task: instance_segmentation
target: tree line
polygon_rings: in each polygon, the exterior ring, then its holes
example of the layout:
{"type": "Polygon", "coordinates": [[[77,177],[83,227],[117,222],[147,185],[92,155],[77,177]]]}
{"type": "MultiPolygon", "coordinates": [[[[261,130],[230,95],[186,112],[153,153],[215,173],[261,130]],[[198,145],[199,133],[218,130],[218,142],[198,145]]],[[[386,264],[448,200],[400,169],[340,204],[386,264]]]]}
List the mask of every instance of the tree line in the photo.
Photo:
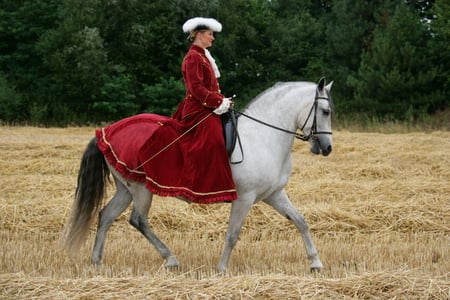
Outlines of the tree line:
{"type": "Polygon", "coordinates": [[[363,115],[373,118],[399,120],[414,120],[448,108],[449,101],[450,37],[450,3],[446,0],[363,0],[359,1],[337,0],[214,0],[210,1],[190,0],[1,0],[0,5],[0,120],[4,123],[28,123],[42,125],[59,125],[107,122],[142,112],[170,115],[184,96],[185,91],[181,76],[180,65],[189,44],[180,26],[189,18],[197,16],[214,17],[223,24],[223,31],[217,34],[211,51],[221,70],[220,84],[225,95],[237,94],[238,106],[242,107],[260,92],[279,81],[316,81],[323,76],[334,81],[333,93],[337,114],[343,116],[363,115]]]}

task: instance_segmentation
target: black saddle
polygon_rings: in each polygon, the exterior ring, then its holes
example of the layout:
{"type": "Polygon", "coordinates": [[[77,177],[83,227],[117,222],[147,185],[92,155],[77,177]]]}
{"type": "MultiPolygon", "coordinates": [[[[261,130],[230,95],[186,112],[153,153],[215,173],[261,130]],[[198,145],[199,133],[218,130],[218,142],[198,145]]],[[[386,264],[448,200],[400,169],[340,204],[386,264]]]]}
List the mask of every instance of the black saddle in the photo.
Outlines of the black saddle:
{"type": "Polygon", "coordinates": [[[221,115],[223,131],[224,138],[227,151],[229,155],[230,157],[236,145],[236,142],[238,138],[238,133],[237,126],[238,116],[234,110],[229,110],[228,112],[221,115]]]}

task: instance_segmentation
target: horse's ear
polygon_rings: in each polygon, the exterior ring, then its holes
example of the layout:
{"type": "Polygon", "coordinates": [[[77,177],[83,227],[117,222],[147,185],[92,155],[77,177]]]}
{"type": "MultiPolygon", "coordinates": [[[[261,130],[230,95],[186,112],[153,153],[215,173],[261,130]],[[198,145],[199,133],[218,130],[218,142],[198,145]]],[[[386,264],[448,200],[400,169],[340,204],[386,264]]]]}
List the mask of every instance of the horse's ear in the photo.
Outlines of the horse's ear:
{"type": "Polygon", "coordinates": [[[332,81],[327,85],[324,87],[329,91],[330,91],[334,82],[335,81],[332,81]]]}
{"type": "Polygon", "coordinates": [[[326,81],[325,77],[324,77],[320,78],[320,79],[318,83],[318,90],[322,91],[325,85],[326,81]]]}

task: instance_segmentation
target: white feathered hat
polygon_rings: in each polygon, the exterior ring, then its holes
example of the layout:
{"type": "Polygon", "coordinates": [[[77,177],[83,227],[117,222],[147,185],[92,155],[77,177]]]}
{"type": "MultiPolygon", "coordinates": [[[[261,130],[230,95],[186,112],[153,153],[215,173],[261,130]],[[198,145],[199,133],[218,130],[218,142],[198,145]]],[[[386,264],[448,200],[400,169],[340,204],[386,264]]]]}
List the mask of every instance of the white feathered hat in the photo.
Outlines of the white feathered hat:
{"type": "Polygon", "coordinates": [[[196,17],[190,19],[185,22],[182,28],[185,33],[189,33],[195,30],[211,30],[217,32],[221,32],[222,28],[222,24],[220,23],[215,19],[211,18],[196,17]]]}

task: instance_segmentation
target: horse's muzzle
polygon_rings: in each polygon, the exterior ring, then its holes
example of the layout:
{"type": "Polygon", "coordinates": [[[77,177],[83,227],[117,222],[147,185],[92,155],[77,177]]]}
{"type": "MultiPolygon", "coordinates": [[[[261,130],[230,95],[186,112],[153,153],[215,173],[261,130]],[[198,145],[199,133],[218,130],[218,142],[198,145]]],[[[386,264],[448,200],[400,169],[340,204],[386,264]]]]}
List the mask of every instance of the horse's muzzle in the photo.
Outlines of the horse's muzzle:
{"type": "Polygon", "coordinates": [[[310,140],[311,146],[310,151],[315,154],[321,154],[324,156],[328,156],[332,151],[332,146],[331,144],[327,144],[329,145],[323,147],[319,140],[317,139],[312,139],[314,140],[310,140]]]}

